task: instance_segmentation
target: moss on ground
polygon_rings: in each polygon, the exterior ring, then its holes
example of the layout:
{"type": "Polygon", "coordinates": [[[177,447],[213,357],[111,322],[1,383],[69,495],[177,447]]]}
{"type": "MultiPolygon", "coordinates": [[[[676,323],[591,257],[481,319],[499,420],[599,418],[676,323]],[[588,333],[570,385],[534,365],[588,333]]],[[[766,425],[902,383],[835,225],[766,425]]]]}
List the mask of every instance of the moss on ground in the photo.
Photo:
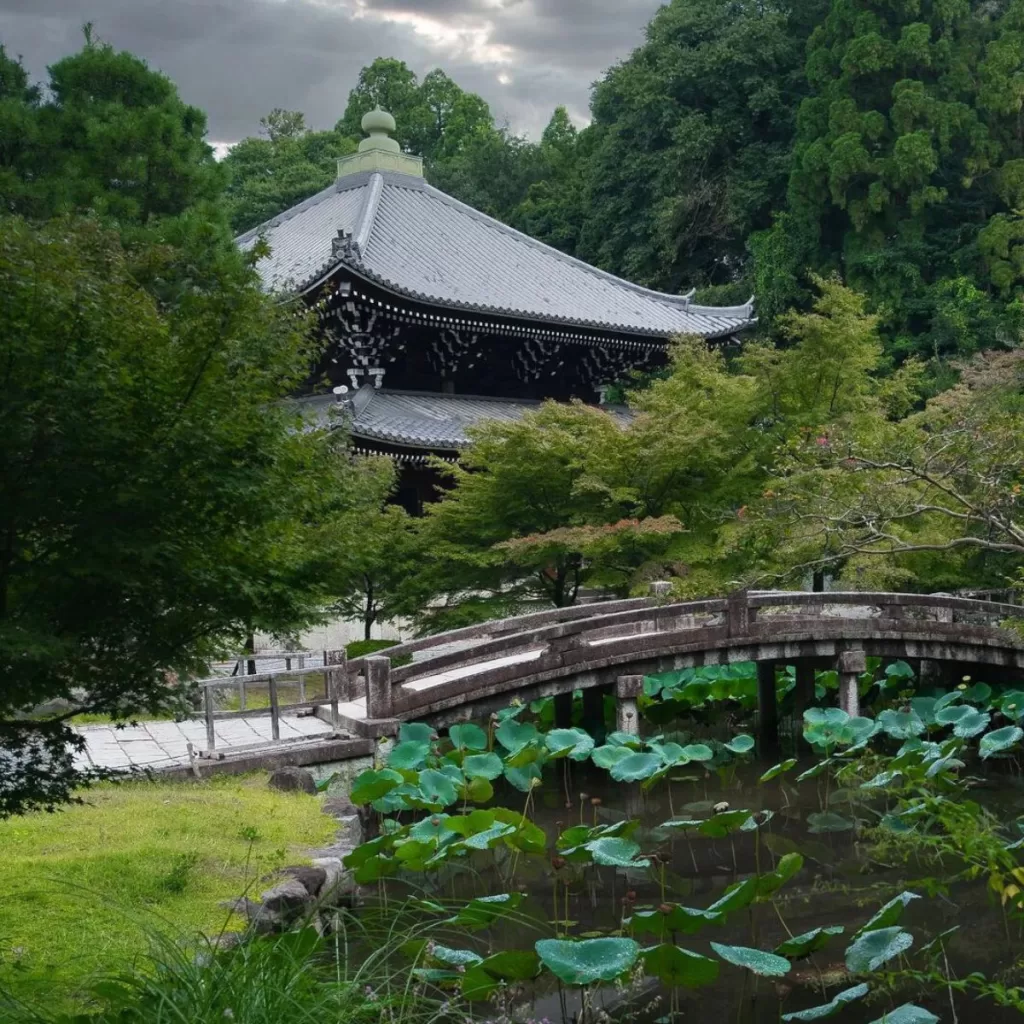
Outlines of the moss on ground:
{"type": "Polygon", "coordinates": [[[262,775],[243,777],[221,776],[195,783],[144,781],[100,785],[82,794],[85,803],[51,814],[37,813],[0,822],[0,985],[23,1003],[53,1009],[82,1005],[91,978],[124,970],[145,955],[156,931],[173,937],[215,933],[240,924],[217,904],[258,887],[260,877],[285,864],[303,860],[310,848],[327,843],[337,828],[332,819],[320,813],[319,797],[271,791],[262,775]]]}

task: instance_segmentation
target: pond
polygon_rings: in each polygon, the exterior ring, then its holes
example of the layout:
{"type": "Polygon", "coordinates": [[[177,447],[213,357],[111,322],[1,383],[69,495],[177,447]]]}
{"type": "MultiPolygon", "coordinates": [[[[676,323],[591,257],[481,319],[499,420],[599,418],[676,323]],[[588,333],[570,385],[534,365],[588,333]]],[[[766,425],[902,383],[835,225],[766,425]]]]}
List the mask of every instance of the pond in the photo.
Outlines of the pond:
{"type": "Polygon", "coordinates": [[[1020,1019],[1021,928],[1018,819],[1024,815],[1024,792],[1014,750],[997,706],[971,708],[1005,747],[983,761],[973,752],[982,728],[967,737],[950,734],[969,713],[941,714],[966,702],[953,698],[938,707],[889,696],[866,726],[833,708],[807,711],[807,720],[792,722],[792,758],[777,765],[756,762],[741,727],[750,710],[739,703],[645,727],[643,739],[614,733],[597,745],[586,729],[551,729],[549,707],[515,708],[501,721],[454,727],[447,740],[421,726],[405,727],[397,747],[353,784],[353,799],[372,798],[384,832],[355,852],[350,862],[368,895],[361,914],[380,912],[415,922],[422,939],[405,947],[420,992],[446,1007],[441,1019],[515,1021],[630,1020],[645,1024],[678,1020],[757,1022],[835,1018],[851,1024],[986,1020],[995,1023],[1020,1019]]]}

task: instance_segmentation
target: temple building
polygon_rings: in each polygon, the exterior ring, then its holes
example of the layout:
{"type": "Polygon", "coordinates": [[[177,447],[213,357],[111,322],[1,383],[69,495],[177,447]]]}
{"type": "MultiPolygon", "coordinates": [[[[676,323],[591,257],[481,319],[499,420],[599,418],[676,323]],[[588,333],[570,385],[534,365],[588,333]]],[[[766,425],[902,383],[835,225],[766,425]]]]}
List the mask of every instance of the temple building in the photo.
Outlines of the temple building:
{"type": "Polygon", "coordinates": [[[256,264],[266,290],[299,296],[315,310],[329,343],[323,363],[311,377],[304,403],[313,417],[326,417],[332,404],[342,401],[356,451],[395,457],[401,468],[399,500],[414,513],[433,495],[434,474],[426,463],[431,454],[453,461],[468,441],[467,428],[488,418],[515,419],[545,399],[603,402],[606,388],[633,370],[654,370],[665,363],[670,339],[694,334],[715,342],[729,341],[754,323],[752,303],[736,307],[711,307],[693,304],[691,295],[671,295],[643,288],[577,260],[459,202],[424,181],[422,159],[401,152],[392,115],[376,109],[362,119],[367,136],[355,154],[339,160],[337,178],[328,188],[240,236],[236,243],[247,250],[263,237],[271,252],[256,264]]]}

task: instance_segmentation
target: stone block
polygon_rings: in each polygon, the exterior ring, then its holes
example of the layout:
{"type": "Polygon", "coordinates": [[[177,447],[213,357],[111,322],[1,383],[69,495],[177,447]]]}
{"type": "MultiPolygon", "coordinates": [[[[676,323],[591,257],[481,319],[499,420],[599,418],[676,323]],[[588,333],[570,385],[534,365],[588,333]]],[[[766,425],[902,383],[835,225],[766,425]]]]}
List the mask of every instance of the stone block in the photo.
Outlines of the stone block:
{"type": "Polygon", "coordinates": [[[313,796],[317,793],[313,775],[308,770],[293,766],[286,766],[273,771],[268,780],[268,787],[284,792],[303,792],[313,796]]]}

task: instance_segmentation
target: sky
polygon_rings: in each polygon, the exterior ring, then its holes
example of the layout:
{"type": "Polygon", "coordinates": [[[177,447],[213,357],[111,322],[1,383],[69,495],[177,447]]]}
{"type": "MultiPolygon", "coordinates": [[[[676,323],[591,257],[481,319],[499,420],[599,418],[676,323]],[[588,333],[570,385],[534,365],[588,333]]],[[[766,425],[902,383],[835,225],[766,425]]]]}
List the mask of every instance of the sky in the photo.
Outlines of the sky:
{"type": "Polygon", "coordinates": [[[328,128],[341,116],[360,69],[378,55],[404,59],[419,76],[441,66],[459,85],[486,98],[499,124],[507,121],[514,130],[537,138],[557,104],[564,104],[578,124],[586,123],[590,85],[610,66],[642,42],[644,29],[661,0],[0,0],[0,40],[11,54],[21,55],[35,79],[44,78],[46,65],[81,47],[81,25],[91,20],[95,35],[120,49],[128,49],[172,77],[184,99],[208,112],[210,141],[228,143],[259,132],[259,118],[275,107],[304,111],[311,127],[328,128]]]}

